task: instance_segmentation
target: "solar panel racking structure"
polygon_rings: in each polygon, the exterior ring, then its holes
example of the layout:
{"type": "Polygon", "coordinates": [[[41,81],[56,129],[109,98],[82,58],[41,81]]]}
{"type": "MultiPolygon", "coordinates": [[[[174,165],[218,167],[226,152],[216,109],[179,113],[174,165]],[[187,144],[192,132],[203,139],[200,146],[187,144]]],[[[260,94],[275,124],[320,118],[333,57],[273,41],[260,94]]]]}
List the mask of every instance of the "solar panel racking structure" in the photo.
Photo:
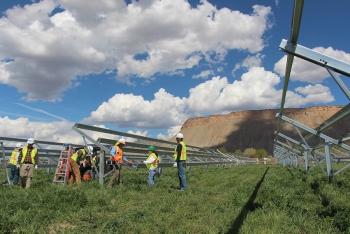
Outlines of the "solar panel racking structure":
{"type": "MultiPolygon", "coordinates": [[[[295,0],[294,5],[291,32],[290,36],[288,40],[282,39],[279,47],[281,51],[287,53],[287,60],[284,78],[284,83],[279,113],[275,114],[278,119],[277,128],[275,132],[274,149],[274,157],[278,159],[280,164],[298,167],[301,162],[304,164],[306,173],[309,173],[314,166],[319,166],[325,175],[332,181],[334,176],[350,166],[347,162],[350,161],[349,153],[350,147],[346,142],[350,139],[350,132],[344,135],[334,136],[327,136],[324,131],[348,119],[350,112],[350,104],[345,106],[331,117],[315,128],[311,128],[285,116],[283,112],[294,58],[297,57],[322,67],[325,68],[349,100],[350,98],[350,92],[346,85],[342,80],[339,75],[350,77],[350,64],[341,61],[298,44],[299,33],[304,5],[304,0],[295,0]],[[282,133],[281,122],[292,125],[298,137],[294,137],[288,136],[282,133]],[[343,161],[345,164],[342,168],[335,172],[333,168],[333,163],[338,163],[343,161]],[[309,165],[313,163],[313,167],[309,165]]],[[[322,4],[321,2],[316,4],[322,4]]]]}

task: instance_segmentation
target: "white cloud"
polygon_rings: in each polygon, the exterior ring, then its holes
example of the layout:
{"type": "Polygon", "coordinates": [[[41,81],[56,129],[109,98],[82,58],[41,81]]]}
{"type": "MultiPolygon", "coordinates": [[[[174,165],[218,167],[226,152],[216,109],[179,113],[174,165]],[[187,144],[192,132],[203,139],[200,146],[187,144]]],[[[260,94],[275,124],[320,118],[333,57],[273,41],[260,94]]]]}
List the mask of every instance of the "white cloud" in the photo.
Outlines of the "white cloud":
{"type": "Polygon", "coordinates": [[[196,75],[194,75],[191,77],[195,79],[200,78],[208,78],[209,75],[214,75],[214,72],[211,70],[206,70],[202,71],[200,74],[196,75]]]}
{"type": "Polygon", "coordinates": [[[64,121],[62,122],[53,122],[49,123],[35,122],[28,121],[30,120],[26,118],[11,119],[5,116],[4,118],[0,117],[0,123],[1,135],[16,138],[23,138],[25,139],[30,138],[34,138],[34,140],[40,140],[58,142],[68,142],[76,144],[83,144],[83,139],[79,134],[72,130],[73,123],[64,121]]]}
{"type": "Polygon", "coordinates": [[[106,102],[102,103],[97,109],[98,110],[92,112],[90,117],[87,118],[83,121],[98,123],[108,123],[117,125],[119,127],[133,127],[145,129],[148,128],[166,128],[175,125],[181,125],[188,117],[188,115],[184,113],[185,111],[186,98],[175,97],[167,92],[163,89],[161,89],[156,93],[154,95],[154,99],[150,101],[146,100],[141,96],[135,96],[132,94],[116,94],[106,102]]]}
{"type": "MultiPolygon", "coordinates": [[[[330,76],[327,70],[323,67],[314,64],[305,60],[295,57],[293,62],[293,66],[291,72],[290,79],[294,81],[302,81],[312,83],[319,83],[330,76]]],[[[321,47],[317,47],[312,50],[321,53],[347,63],[350,63],[350,54],[343,51],[333,49],[332,47],[325,48],[321,47]]],[[[283,56],[274,66],[274,71],[281,76],[285,76],[285,71],[287,56],[283,56]]]]}
{"type": "Polygon", "coordinates": [[[260,67],[262,62],[262,60],[265,56],[259,53],[258,53],[253,56],[248,55],[244,60],[240,63],[235,64],[235,66],[232,72],[232,75],[234,76],[235,72],[242,67],[247,68],[256,67],[260,67]]]}
{"type": "Polygon", "coordinates": [[[264,68],[258,67],[253,67],[248,70],[248,72],[242,75],[241,80],[237,80],[230,84],[226,78],[214,77],[213,79],[201,84],[190,90],[190,96],[188,99],[188,112],[198,115],[213,113],[225,113],[237,110],[256,109],[261,109],[275,107],[278,103],[280,99],[280,96],[274,86],[280,82],[280,78],[275,74],[264,70],[264,68]]]}
{"type": "Polygon", "coordinates": [[[195,67],[203,60],[209,62],[221,62],[229,50],[241,50],[257,53],[264,48],[263,34],[270,28],[269,21],[271,14],[271,8],[255,5],[251,14],[245,14],[225,8],[219,10],[206,0],[201,1],[197,8],[192,8],[186,0],[140,1],[133,1],[128,5],[123,1],[102,0],[97,2],[81,0],[45,0],[19,7],[8,9],[0,20],[0,62],[0,82],[17,88],[19,92],[26,93],[26,100],[37,100],[60,101],[62,92],[79,84],[79,78],[91,74],[98,74],[111,70],[116,70],[118,79],[128,82],[130,77],[151,78],[156,74],[181,74],[181,70],[195,67]],[[138,54],[148,54],[144,60],[136,60],[134,56],[138,54]],[[64,11],[51,15],[52,11],[59,6],[64,11]],[[3,59],[11,59],[11,62],[4,62],[3,59]]]}

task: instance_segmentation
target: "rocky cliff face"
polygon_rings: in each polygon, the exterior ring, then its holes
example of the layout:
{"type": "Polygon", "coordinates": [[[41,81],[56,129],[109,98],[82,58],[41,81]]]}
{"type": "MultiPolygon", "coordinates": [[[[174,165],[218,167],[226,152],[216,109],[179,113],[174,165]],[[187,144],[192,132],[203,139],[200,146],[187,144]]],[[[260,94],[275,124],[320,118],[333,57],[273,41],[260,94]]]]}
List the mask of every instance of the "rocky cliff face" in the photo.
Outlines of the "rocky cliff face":
{"type": "MultiPolygon", "coordinates": [[[[250,147],[258,149],[262,148],[267,150],[271,155],[273,150],[273,143],[276,136],[274,133],[277,129],[279,119],[275,117],[279,110],[271,110],[257,110],[233,112],[226,115],[215,115],[207,117],[192,118],[187,120],[183,125],[181,131],[185,137],[184,141],[189,145],[210,148],[217,148],[224,147],[229,152],[233,152],[237,149],[243,150],[250,147]]],[[[343,108],[342,106],[321,106],[323,107],[293,108],[285,109],[283,115],[296,121],[310,128],[314,129],[343,108]]],[[[350,121],[346,120],[324,132],[327,135],[336,138],[350,132],[350,121]]],[[[291,124],[281,121],[280,128],[280,132],[295,139],[301,139],[297,137],[297,133],[291,124]]],[[[317,144],[318,140],[314,137],[309,144],[317,144]]],[[[284,142],[284,140],[279,138],[280,141],[284,142]]]]}

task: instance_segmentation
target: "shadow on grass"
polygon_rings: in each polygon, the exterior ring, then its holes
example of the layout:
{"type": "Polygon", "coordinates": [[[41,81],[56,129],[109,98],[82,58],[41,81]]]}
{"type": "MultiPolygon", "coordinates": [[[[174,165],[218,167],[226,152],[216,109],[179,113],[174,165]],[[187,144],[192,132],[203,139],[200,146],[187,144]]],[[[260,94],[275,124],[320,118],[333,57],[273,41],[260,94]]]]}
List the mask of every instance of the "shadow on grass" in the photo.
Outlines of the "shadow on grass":
{"type": "Polygon", "coordinates": [[[234,234],[239,233],[239,229],[240,229],[248,213],[253,211],[257,208],[261,207],[261,205],[259,204],[255,204],[254,201],[257,195],[259,189],[269,169],[269,167],[268,167],[260,180],[257,184],[252,194],[246,204],[245,204],[237,218],[235,220],[231,227],[227,233],[230,234],[234,234]]]}

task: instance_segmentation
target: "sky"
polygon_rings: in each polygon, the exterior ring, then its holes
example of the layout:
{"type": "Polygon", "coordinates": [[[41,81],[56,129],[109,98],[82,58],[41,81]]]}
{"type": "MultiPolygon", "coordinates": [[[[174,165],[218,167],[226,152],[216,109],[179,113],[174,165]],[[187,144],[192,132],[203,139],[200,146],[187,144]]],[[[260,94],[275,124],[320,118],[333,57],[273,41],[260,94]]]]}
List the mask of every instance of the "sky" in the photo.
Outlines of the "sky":
{"type": "MultiPolygon", "coordinates": [[[[76,122],[144,136],[166,140],[178,133],[186,119],[248,110],[278,109],[281,104],[286,58],[286,54],[278,49],[282,39],[288,39],[290,34],[294,1],[289,0],[116,0],[13,0],[0,2],[0,136],[60,142],[82,143],[82,137],[71,129],[76,122]]],[[[350,0],[325,1],[307,0],[304,5],[298,44],[350,64],[350,34],[348,30],[350,22],[350,0]]],[[[348,105],[348,99],[325,69],[295,57],[284,108],[302,108],[310,106],[348,105]]],[[[349,85],[348,77],[340,76],[345,83],[349,85]]],[[[95,140],[100,134],[90,133],[95,140]]]]}

